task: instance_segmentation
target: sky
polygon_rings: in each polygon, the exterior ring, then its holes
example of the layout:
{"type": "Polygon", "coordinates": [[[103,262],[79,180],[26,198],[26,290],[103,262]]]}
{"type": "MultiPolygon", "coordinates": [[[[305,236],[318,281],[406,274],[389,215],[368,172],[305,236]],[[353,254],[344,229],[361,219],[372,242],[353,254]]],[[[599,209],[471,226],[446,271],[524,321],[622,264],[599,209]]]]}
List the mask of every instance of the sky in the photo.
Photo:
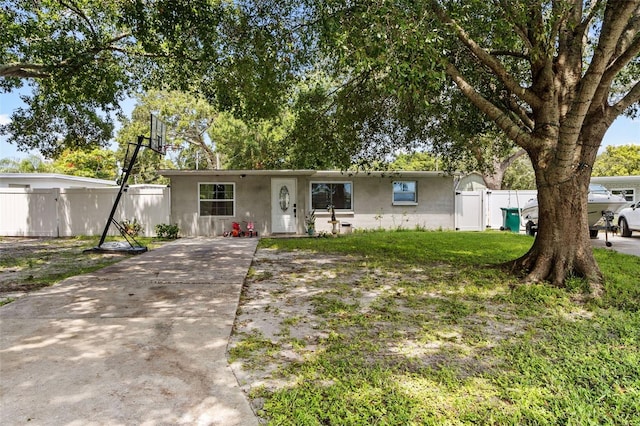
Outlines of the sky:
{"type": "MultiPolygon", "coordinates": [[[[605,135],[600,151],[604,151],[605,147],[611,145],[616,146],[633,144],[640,145],[640,117],[633,120],[626,117],[619,117],[612,125],[605,135]]],[[[28,87],[23,89],[7,93],[0,94],[0,124],[5,124],[9,122],[12,112],[23,104],[19,96],[24,93],[28,93],[28,87]]],[[[30,154],[18,151],[14,145],[10,144],[6,141],[6,137],[0,136],[0,159],[5,158],[14,158],[19,159],[24,158],[30,154]]],[[[121,104],[126,116],[130,116],[134,106],[134,101],[129,99],[121,104]]],[[[120,124],[116,121],[116,127],[120,124]]],[[[112,147],[116,149],[115,143],[112,147]]]]}

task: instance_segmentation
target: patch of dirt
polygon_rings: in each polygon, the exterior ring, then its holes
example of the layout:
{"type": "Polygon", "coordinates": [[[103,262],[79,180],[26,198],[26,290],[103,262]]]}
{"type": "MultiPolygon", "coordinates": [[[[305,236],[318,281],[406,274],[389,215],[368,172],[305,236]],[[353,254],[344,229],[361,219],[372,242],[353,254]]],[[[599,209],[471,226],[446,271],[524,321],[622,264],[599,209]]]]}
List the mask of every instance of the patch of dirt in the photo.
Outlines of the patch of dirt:
{"type": "Polygon", "coordinates": [[[74,275],[75,272],[82,273],[88,268],[102,267],[116,262],[124,258],[123,254],[113,253],[83,253],[84,250],[92,247],[92,241],[72,238],[35,238],[3,237],[0,241],[0,302],[17,298],[25,294],[50,285],[68,276],[74,275]]]}
{"type": "MultiPolygon", "coordinates": [[[[385,271],[370,267],[364,258],[297,251],[281,251],[274,249],[257,249],[250,273],[246,279],[229,347],[232,368],[243,390],[251,396],[251,391],[262,388],[273,390],[293,386],[295,378],[283,372],[288,366],[301,363],[323,352],[334,333],[349,340],[363,339],[378,346],[369,355],[371,364],[411,370],[447,365],[455,367],[461,374],[472,374],[491,367],[493,361],[482,354],[495,343],[523,332],[526,322],[502,310],[502,306],[474,301],[468,314],[455,316],[455,309],[464,302],[458,302],[454,281],[456,273],[449,265],[434,265],[428,272],[439,282],[452,283],[440,287],[425,285],[425,270],[385,271]],[[481,344],[470,343],[475,339],[484,340],[481,344]]],[[[262,398],[250,399],[257,412],[261,411],[262,398]]]]}

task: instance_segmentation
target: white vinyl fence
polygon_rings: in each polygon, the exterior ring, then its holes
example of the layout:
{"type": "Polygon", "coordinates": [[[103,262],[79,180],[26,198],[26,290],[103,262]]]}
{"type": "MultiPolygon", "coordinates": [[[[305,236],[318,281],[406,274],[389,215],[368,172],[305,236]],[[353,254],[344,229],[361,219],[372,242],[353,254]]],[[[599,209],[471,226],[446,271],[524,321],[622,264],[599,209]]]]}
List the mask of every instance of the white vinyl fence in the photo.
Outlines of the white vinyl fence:
{"type": "MultiPolygon", "coordinates": [[[[63,237],[86,235],[101,236],[118,192],[120,188],[90,188],[40,189],[0,188],[0,236],[63,237]]],[[[156,236],[155,225],[163,223],[170,224],[170,187],[130,187],[122,196],[114,217],[118,221],[137,219],[142,227],[139,235],[156,236]]],[[[118,235],[117,229],[111,224],[108,235],[118,235]]]]}
{"type": "MultiPolygon", "coordinates": [[[[519,210],[531,199],[537,197],[537,191],[533,190],[520,191],[514,190],[491,190],[483,189],[474,191],[456,191],[455,204],[455,224],[456,230],[467,231],[479,231],[487,229],[500,229],[503,225],[503,213],[502,208],[516,208],[519,210]]],[[[525,224],[521,220],[520,229],[524,230],[525,224]]]]}

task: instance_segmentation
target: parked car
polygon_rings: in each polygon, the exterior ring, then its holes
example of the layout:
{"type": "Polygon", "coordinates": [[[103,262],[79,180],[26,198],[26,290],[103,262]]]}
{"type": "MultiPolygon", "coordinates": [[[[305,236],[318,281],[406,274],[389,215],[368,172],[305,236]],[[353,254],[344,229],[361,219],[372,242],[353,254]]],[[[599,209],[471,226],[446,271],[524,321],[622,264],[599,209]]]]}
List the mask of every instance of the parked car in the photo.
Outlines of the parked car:
{"type": "Polygon", "coordinates": [[[632,231],[636,231],[640,232],[640,202],[633,204],[629,207],[624,208],[619,212],[618,217],[618,224],[622,237],[631,237],[632,231]]]}

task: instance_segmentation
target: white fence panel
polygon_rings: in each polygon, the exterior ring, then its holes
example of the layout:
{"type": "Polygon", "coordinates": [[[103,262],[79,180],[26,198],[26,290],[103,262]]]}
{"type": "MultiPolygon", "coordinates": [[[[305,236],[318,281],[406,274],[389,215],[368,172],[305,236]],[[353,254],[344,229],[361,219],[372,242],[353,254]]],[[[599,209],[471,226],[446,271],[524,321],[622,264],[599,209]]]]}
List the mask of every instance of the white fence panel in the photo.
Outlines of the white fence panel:
{"type": "MultiPolygon", "coordinates": [[[[63,237],[82,235],[101,235],[118,192],[119,188],[87,188],[41,189],[0,188],[0,236],[18,236],[63,237]]],[[[170,223],[170,187],[132,187],[123,194],[114,218],[119,221],[137,219],[142,226],[141,235],[154,237],[156,224],[170,223]]],[[[108,235],[118,235],[117,229],[111,224],[108,235]]]]}
{"type": "Polygon", "coordinates": [[[116,212],[115,219],[119,221],[137,219],[142,227],[141,234],[148,236],[152,236],[156,235],[155,226],[159,224],[170,224],[170,187],[140,187],[138,188],[129,188],[127,192],[123,194],[116,212]]]}
{"type": "MultiPolygon", "coordinates": [[[[503,213],[502,208],[516,208],[520,211],[525,204],[531,199],[537,197],[537,191],[527,190],[520,191],[512,190],[488,190],[484,189],[475,191],[456,191],[456,230],[467,231],[478,231],[488,229],[500,229],[504,224],[503,213]]],[[[520,229],[524,230],[524,224],[521,220],[520,229]]]]}
{"type": "MultiPolygon", "coordinates": [[[[503,215],[502,208],[516,208],[520,211],[525,204],[531,199],[537,197],[537,191],[533,190],[524,190],[520,191],[514,190],[486,190],[484,193],[487,219],[486,228],[499,229],[503,226],[503,215]]],[[[521,219],[521,224],[520,229],[524,230],[524,224],[521,219]]]]}
{"type": "MultiPolygon", "coordinates": [[[[106,223],[118,190],[113,188],[69,188],[60,190],[59,210],[60,224],[60,236],[64,237],[82,235],[101,235],[106,223]]],[[[117,235],[117,229],[110,229],[109,235],[117,235]]]]}
{"type": "Polygon", "coordinates": [[[53,237],[57,236],[58,219],[56,206],[58,189],[33,189],[11,188],[0,188],[0,235],[9,236],[40,236],[53,237]]]}

